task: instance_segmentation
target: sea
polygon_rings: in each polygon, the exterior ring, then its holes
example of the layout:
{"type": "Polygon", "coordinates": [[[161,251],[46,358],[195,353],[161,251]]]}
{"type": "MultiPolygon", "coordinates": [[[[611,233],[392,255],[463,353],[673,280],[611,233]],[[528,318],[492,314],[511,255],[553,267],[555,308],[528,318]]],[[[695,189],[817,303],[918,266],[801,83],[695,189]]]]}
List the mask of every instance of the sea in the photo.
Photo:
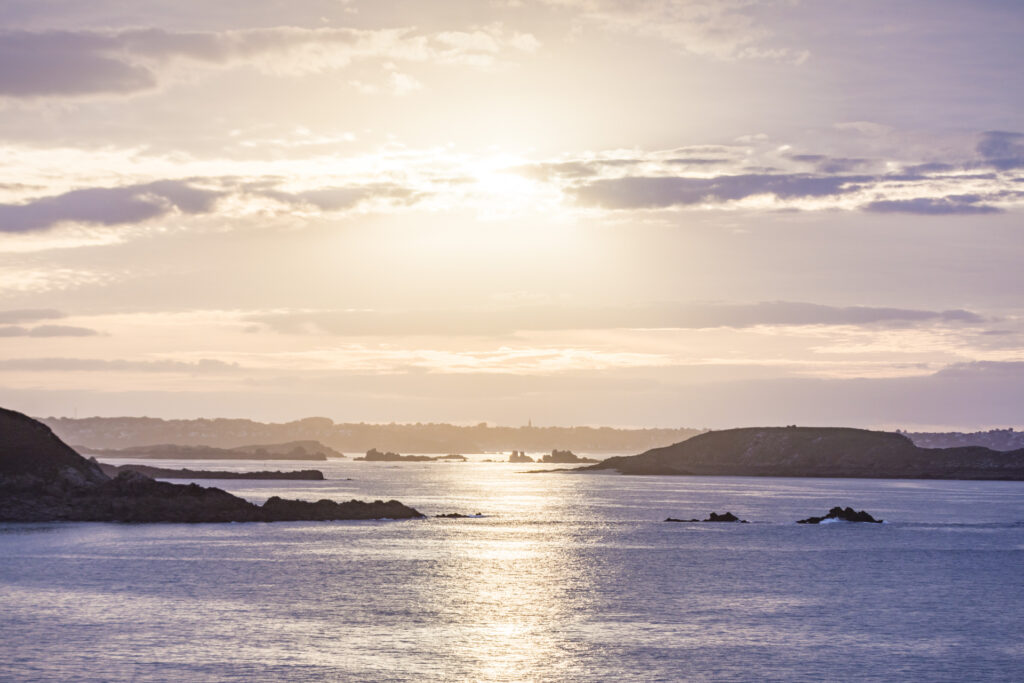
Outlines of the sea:
{"type": "Polygon", "coordinates": [[[0,680],[20,681],[1024,681],[1024,482],[625,476],[612,473],[541,472],[557,466],[482,462],[490,455],[476,454],[467,462],[144,461],[158,466],[242,470],[321,468],[326,481],[200,480],[258,503],[273,495],[309,500],[398,499],[430,516],[403,521],[200,524],[45,523],[0,525],[0,680]],[[801,525],[794,522],[838,505],[866,510],[886,523],[801,525]],[[704,518],[711,512],[734,512],[749,524],[669,523],[665,518],[704,518]],[[458,519],[434,517],[450,513],[472,516],[458,519]]]}

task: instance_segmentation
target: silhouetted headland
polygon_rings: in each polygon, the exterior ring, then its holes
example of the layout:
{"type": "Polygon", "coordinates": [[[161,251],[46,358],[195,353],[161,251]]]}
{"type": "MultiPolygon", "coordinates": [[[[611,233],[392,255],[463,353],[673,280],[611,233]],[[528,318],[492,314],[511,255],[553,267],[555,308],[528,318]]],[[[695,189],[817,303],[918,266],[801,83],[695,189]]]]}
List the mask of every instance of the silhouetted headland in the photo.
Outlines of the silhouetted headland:
{"type": "Polygon", "coordinates": [[[395,500],[367,502],[353,500],[341,503],[323,499],[314,503],[272,498],[261,507],[219,489],[156,481],[135,471],[120,472],[113,480],[105,474],[97,463],[81,456],[54,435],[46,425],[14,411],[0,409],[0,521],[32,522],[49,521],[191,522],[221,522],[392,519],[424,517],[421,513],[395,500]]]}
{"type": "Polygon", "coordinates": [[[670,446],[653,449],[639,455],[614,457],[576,471],[614,470],[624,474],[649,475],[766,476],[785,477],[828,477],[997,480],[1024,480],[1024,449],[1004,452],[976,446],[938,449],[920,448],[902,434],[846,428],[774,427],[770,428],[743,428],[708,432],[670,446]]]}

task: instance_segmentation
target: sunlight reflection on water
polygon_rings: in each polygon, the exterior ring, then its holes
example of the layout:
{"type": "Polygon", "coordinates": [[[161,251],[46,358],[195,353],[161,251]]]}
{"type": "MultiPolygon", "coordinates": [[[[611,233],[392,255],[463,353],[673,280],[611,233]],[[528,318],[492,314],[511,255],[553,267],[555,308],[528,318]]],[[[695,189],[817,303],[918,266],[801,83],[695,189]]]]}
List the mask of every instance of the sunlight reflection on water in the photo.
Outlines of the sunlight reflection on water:
{"type": "Polygon", "coordinates": [[[430,514],[483,512],[485,518],[371,522],[190,525],[57,524],[0,526],[0,677],[18,680],[479,680],[822,680],[1012,680],[1024,667],[1019,635],[1024,629],[1024,582],[1016,568],[1024,557],[1024,498],[1020,484],[1001,482],[924,482],[915,487],[887,481],[524,475],[503,464],[388,466],[344,461],[326,463],[327,482],[207,481],[248,497],[398,498],[430,514]],[[889,519],[890,524],[806,527],[792,521],[845,502],[889,519]],[[665,516],[690,517],[729,509],[753,523],[745,525],[664,524],[665,516]]]}

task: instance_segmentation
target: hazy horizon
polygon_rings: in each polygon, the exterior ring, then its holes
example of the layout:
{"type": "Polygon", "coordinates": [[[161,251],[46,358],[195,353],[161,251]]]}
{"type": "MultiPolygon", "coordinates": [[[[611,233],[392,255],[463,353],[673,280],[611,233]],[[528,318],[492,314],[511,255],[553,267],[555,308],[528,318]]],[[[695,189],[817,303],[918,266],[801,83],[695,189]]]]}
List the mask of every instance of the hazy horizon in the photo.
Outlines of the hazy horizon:
{"type": "Polygon", "coordinates": [[[652,425],[579,423],[571,424],[548,424],[529,421],[524,424],[514,424],[487,422],[435,420],[405,421],[356,421],[334,418],[323,415],[308,415],[287,419],[261,419],[238,415],[162,416],[157,415],[34,415],[29,417],[46,420],[57,419],[85,420],[92,419],[158,419],[169,421],[210,420],[245,420],[268,425],[296,423],[308,419],[329,419],[336,425],[347,424],[364,424],[378,426],[446,425],[459,428],[481,427],[499,429],[577,429],[654,430],[686,430],[701,431],[752,428],[767,428],[793,426],[809,428],[852,428],[882,431],[930,432],[975,432],[1001,430],[1017,431],[1017,427],[996,425],[981,427],[959,427],[944,425],[862,425],[840,424],[724,424],[715,426],[688,424],[656,424],[652,425]]]}
{"type": "Polygon", "coordinates": [[[1015,2],[780,0],[512,0],[486,3],[314,0],[203,3],[0,1],[0,406],[39,416],[239,417],[277,423],[321,414],[339,422],[426,422],[715,428],[796,424],[936,431],[1024,427],[1024,74],[1024,7],[1015,2]]]}

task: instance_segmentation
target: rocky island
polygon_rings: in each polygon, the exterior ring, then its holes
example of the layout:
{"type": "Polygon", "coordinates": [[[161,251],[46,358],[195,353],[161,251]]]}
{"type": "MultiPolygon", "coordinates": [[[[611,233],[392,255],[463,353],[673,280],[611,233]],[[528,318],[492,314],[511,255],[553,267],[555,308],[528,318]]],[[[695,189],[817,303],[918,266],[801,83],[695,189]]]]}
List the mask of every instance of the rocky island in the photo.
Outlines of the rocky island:
{"type": "Polygon", "coordinates": [[[742,520],[729,511],[721,514],[713,512],[710,513],[708,518],[701,520],[694,518],[690,519],[666,518],[665,522],[671,522],[694,523],[700,522],[711,523],[748,523],[747,520],[742,520]]]}
{"type": "Polygon", "coordinates": [[[796,521],[800,524],[817,524],[842,521],[845,522],[868,523],[883,523],[884,520],[876,519],[864,510],[856,511],[851,507],[844,508],[837,506],[832,508],[826,515],[819,517],[811,517],[796,521]]]}
{"type": "Polygon", "coordinates": [[[188,468],[176,469],[134,464],[128,464],[119,466],[103,463],[98,463],[102,471],[109,477],[113,478],[126,471],[134,471],[151,478],[176,479],[237,479],[260,480],[324,480],[324,475],[320,470],[267,471],[238,472],[217,470],[195,470],[188,468]]]}
{"type": "Polygon", "coordinates": [[[598,460],[590,458],[578,456],[570,450],[565,450],[553,449],[550,454],[546,454],[537,462],[548,463],[568,464],[583,463],[597,463],[598,460]]]}
{"type": "Polygon", "coordinates": [[[415,455],[402,455],[391,451],[383,452],[373,448],[366,452],[365,457],[357,457],[353,459],[357,461],[396,462],[466,462],[467,458],[460,454],[451,454],[439,456],[415,455]]]}
{"type": "Polygon", "coordinates": [[[572,470],[576,472],[611,470],[625,474],[734,476],[900,478],[989,480],[1024,480],[1024,449],[1004,452],[976,446],[934,449],[921,448],[901,434],[850,428],[793,427],[731,429],[708,432],[670,446],[653,449],[639,455],[612,457],[591,466],[572,470]]]}
{"type": "Polygon", "coordinates": [[[134,471],[120,472],[114,479],[106,475],[97,463],[84,458],[54,435],[46,425],[14,411],[0,409],[0,521],[13,522],[71,521],[163,522],[222,522],[390,519],[421,518],[421,513],[395,500],[367,502],[354,500],[342,503],[326,500],[312,502],[284,500],[274,496],[261,507],[220,489],[160,482],[134,471]]]}

